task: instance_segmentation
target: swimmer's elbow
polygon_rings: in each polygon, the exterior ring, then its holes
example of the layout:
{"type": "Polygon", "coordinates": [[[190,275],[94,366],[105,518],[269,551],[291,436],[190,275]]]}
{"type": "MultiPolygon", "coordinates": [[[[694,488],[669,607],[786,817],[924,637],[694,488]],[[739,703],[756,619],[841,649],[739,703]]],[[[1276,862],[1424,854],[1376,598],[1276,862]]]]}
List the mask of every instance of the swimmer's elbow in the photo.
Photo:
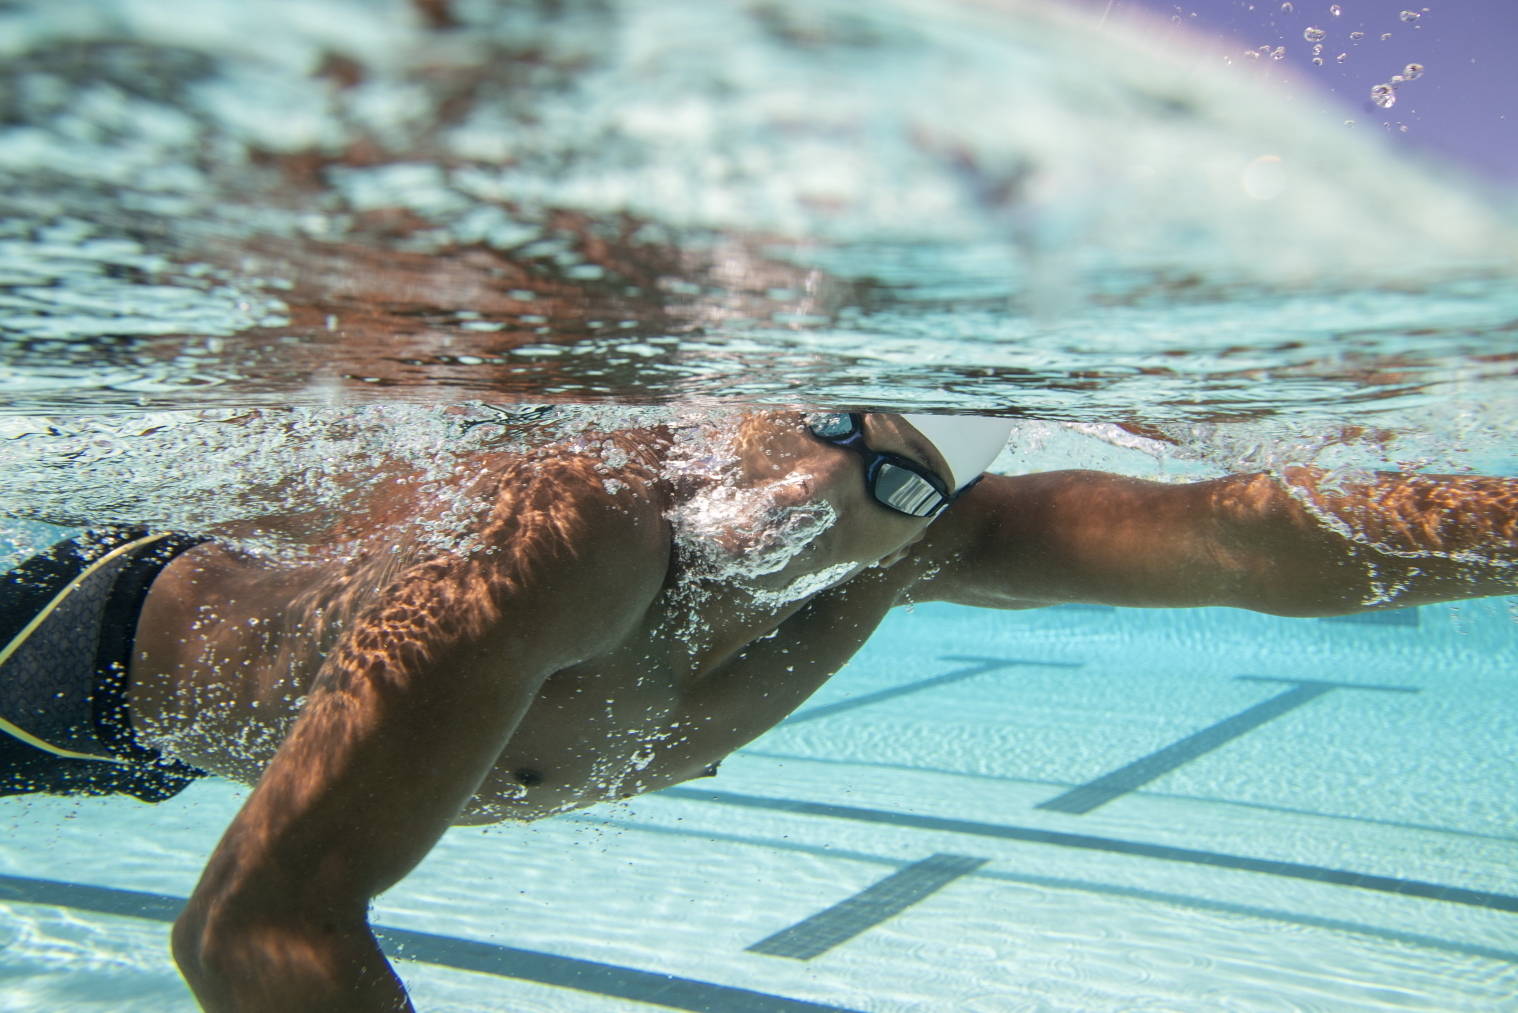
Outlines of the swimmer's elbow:
{"type": "Polygon", "coordinates": [[[192,903],[174,924],[171,941],[174,958],[200,1005],[207,1011],[277,1010],[283,1011],[412,1010],[402,985],[377,945],[359,904],[356,915],[329,911],[302,912],[293,907],[285,916],[224,898],[206,903],[192,903]]]}

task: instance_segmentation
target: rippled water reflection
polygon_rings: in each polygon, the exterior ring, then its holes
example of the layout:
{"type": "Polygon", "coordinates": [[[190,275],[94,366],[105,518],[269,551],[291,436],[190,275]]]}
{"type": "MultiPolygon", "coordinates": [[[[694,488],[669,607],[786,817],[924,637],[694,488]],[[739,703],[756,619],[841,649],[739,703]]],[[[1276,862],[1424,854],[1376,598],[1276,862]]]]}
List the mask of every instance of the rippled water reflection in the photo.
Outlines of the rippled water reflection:
{"type": "Polygon", "coordinates": [[[0,8],[0,407],[8,512],[48,517],[133,515],[192,525],[186,508],[238,476],[246,511],[335,502],[333,476],[383,472],[382,461],[447,461],[483,432],[517,440],[645,419],[629,405],[666,406],[664,418],[746,405],[821,405],[990,411],[1024,417],[1015,468],[1069,463],[1069,432],[1086,434],[1075,462],[1117,452],[1169,472],[1316,462],[1335,467],[1512,468],[1518,241],[1509,204],[1450,174],[1414,166],[1215,59],[1204,43],[1167,34],[1165,47],[1080,9],[1042,3],[645,2],[638,0],[199,3],[183,10],[140,0],[12,4],[0,8]],[[560,405],[541,419],[504,408],[560,405]],[[196,478],[182,460],[223,461],[196,478]]]}
{"type": "Polygon", "coordinates": [[[0,164],[6,182],[0,248],[5,394],[9,410],[497,399],[662,401],[697,398],[973,407],[1069,417],[1211,418],[1444,396],[1452,386],[1502,394],[1518,310],[1511,224],[1460,185],[1395,162],[1366,139],[1292,111],[1290,102],[1205,65],[1188,67],[1078,13],[1034,3],[987,5],[600,2],[355,4],[205,3],[172,15],[150,3],[15,4],[0,13],[7,54],[0,164]],[[1282,175],[1263,200],[1248,172],[1265,155],[1282,175]]]}

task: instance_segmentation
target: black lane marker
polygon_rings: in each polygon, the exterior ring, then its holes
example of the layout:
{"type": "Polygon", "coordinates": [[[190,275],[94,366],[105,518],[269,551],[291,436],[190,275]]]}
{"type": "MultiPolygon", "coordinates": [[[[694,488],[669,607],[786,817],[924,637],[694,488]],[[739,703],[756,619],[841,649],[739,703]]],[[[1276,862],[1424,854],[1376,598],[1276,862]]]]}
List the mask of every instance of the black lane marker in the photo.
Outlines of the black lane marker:
{"type": "MultiPolygon", "coordinates": [[[[454,937],[376,926],[375,934],[391,957],[538,983],[698,1013],[856,1013],[847,1008],[815,1003],[665,974],[454,937]]],[[[186,899],[170,895],[0,874],[0,901],[53,906],[172,923],[183,907],[186,899]]]]}
{"type": "MultiPolygon", "coordinates": [[[[1274,814],[1311,817],[1329,821],[1363,824],[1444,835],[1465,839],[1496,841],[1506,845],[1518,844],[1518,836],[1458,829],[1434,825],[1358,816],[1201,795],[1154,792],[1154,796],[1203,805],[1235,807],[1274,814]]],[[[1058,782],[938,767],[780,752],[744,747],[738,751],[743,755],[788,762],[806,763],[898,771],[1018,785],[1059,786],[1058,782]]]]}
{"type": "Polygon", "coordinates": [[[457,938],[382,927],[375,932],[381,942],[391,944],[396,957],[430,963],[700,1013],[851,1013],[844,1008],[781,997],[764,993],[592,961],[457,938]]]}
{"type": "Polygon", "coordinates": [[[986,859],[949,854],[934,854],[928,858],[896,871],[862,891],[748,947],[747,951],[802,960],[811,959],[884,922],[984,864],[986,859]]]}
{"type": "Polygon", "coordinates": [[[1133,762],[1039,804],[1034,808],[1073,814],[1085,814],[1138,788],[1290,711],[1302,706],[1335,689],[1353,689],[1392,692],[1419,692],[1416,688],[1246,676],[1238,676],[1243,680],[1286,683],[1294,687],[1133,762]]]}
{"type": "Polygon", "coordinates": [[[831,804],[675,787],[660,791],[661,797],[834,818],[935,832],[946,832],[1119,854],[1271,875],[1518,913],[1518,896],[1446,886],[1428,882],[1353,872],[1318,866],[1087,835],[831,804]]]}
{"type": "MultiPolygon", "coordinates": [[[[1230,914],[1357,935],[1518,965],[1518,952],[1406,932],[1356,922],[1190,896],[1100,882],[997,871],[976,871],[970,874],[979,879],[1039,886],[1052,889],[1114,896],[1194,910],[1230,914]]],[[[902,863],[885,856],[825,846],[801,844],[787,839],[750,837],[616,820],[571,819],[589,826],[610,826],[622,831],[696,839],[709,843],[726,843],[806,854],[821,858],[899,867],[902,863]]]]}
{"type": "Polygon", "coordinates": [[[938,676],[804,710],[785,720],[782,724],[789,725],[831,716],[837,713],[876,703],[885,700],[949,684],[1010,666],[1033,666],[1067,668],[1080,668],[1083,664],[1078,662],[1036,661],[968,656],[945,656],[940,660],[969,662],[971,666],[938,676]]]}

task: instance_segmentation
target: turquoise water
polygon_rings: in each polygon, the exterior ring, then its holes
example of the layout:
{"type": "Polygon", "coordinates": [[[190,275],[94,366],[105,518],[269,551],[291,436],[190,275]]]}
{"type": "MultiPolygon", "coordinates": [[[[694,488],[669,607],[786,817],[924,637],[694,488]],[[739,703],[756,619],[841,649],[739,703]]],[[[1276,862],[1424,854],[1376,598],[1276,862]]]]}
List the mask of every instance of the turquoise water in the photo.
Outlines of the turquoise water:
{"type": "MultiPolygon", "coordinates": [[[[422,1010],[757,1010],[1511,1010],[1518,987],[1518,774],[1510,760],[1518,708],[1510,598],[1336,620],[1287,620],[1223,610],[1180,612],[1066,608],[1008,614],[932,605],[895,613],[862,653],[794,717],[727,760],[717,778],[527,826],[452,830],[413,876],[378,900],[373,911],[422,1010]],[[1171,749],[1167,771],[1113,790],[1109,776],[1171,749]],[[1261,704],[1314,685],[1326,691],[1261,720],[1261,704]],[[1110,786],[1086,812],[1069,811],[1071,792],[1107,778],[1110,786]],[[895,875],[894,894],[865,893],[895,875]]],[[[246,791],[212,780],[154,808],[128,800],[7,800],[0,868],[3,1008],[22,1010],[194,1010],[166,954],[167,917],[192,887],[204,856],[246,791]]]]}
{"type": "MultiPolygon", "coordinates": [[[[6,562],[48,543],[56,524],[127,522],[202,531],[277,512],[340,511],[397,462],[440,474],[473,450],[769,406],[1000,412],[1018,421],[997,471],[1091,467],[1171,482],[1306,463],[1351,479],[1375,468],[1518,475],[1518,388],[1512,383],[1518,242],[1512,194],[1389,144],[1375,111],[1328,112],[1304,86],[1310,49],[1294,36],[1268,76],[1231,45],[1105,17],[1101,4],[540,2],[97,2],[0,4],[0,504],[6,562]]],[[[796,715],[724,763],[719,778],[529,826],[451,831],[424,865],[374,907],[422,1010],[1518,1010],[1518,783],[1513,601],[1491,599],[1341,620],[1287,620],[1223,610],[1176,612],[1062,608],[1004,615],[936,605],[897,611],[861,654],[796,715]]],[[[0,806],[0,1010],[192,1010],[166,952],[167,924],[243,792],[213,779],[156,808],[126,800],[6,799],[0,806]]],[[[1498,67],[1474,104],[1506,101],[1498,67]]],[[[273,535],[245,539],[250,551],[289,552],[273,535]]]]}

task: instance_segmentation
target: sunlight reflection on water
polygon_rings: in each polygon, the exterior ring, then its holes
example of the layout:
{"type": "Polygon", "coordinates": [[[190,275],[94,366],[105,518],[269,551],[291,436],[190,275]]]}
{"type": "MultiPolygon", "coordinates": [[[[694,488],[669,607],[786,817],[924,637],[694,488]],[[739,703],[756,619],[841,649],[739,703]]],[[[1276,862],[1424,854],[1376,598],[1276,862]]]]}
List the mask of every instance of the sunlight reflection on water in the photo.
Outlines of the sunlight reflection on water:
{"type": "MultiPolygon", "coordinates": [[[[1032,443],[1042,420],[1108,428],[1082,446],[1095,459],[1139,432],[1147,469],[1219,469],[1324,460],[1332,466],[1506,469],[1515,426],[1512,341],[1518,310],[1513,217],[1459,179],[1416,166],[1214,63],[1181,61],[1165,46],[1055,4],[769,3],[735,6],[641,1],[497,4],[205,3],[170,16],[152,2],[11,5],[0,11],[6,63],[0,146],[0,388],[12,500],[113,512],[101,488],[140,508],[153,495],[141,459],[238,459],[241,474],[308,475],[311,491],[356,461],[444,459],[462,444],[448,404],[555,404],[549,429],[643,420],[638,404],[678,411],[793,404],[989,411],[1023,416],[1032,443]]],[[[1045,463],[1025,446],[1016,467],[1045,463]]],[[[231,463],[206,470],[225,486],[231,463]]]]}

